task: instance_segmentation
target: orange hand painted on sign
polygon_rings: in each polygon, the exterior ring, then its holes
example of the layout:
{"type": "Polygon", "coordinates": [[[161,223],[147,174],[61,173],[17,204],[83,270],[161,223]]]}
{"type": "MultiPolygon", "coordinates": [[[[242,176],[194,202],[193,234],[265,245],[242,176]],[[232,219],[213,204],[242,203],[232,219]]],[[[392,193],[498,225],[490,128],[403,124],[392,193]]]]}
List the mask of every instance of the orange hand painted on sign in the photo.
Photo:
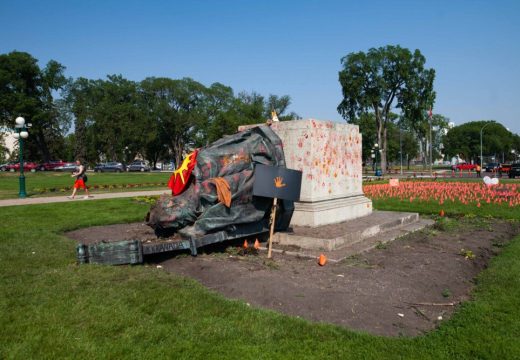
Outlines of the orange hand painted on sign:
{"type": "Polygon", "coordinates": [[[283,183],[283,178],[281,177],[276,177],[274,180],[275,187],[280,188],[284,187],[287,185],[283,183]]]}

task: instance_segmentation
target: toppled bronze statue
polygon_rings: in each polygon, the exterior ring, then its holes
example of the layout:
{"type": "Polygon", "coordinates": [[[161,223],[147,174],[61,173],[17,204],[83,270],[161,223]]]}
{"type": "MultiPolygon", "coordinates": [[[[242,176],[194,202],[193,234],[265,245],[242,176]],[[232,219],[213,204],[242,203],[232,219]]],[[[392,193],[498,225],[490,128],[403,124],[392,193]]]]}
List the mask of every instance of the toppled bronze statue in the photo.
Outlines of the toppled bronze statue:
{"type": "MultiPolygon", "coordinates": [[[[193,152],[174,173],[168,185],[172,190],[172,195],[163,195],[150,210],[146,223],[153,228],[158,236],[165,237],[178,233],[185,238],[194,238],[221,231],[234,231],[242,225],[262,223],[268,225],[272,199],[252,195],[255,172],[255,164],[260,164],[285,167],[285,162],[282,142],[269,126],[264,125],[256,127],[222,138],[208,146],[193,152]]],[[[292,202],[281,201],[276,230],[286,229],[289,224],[293,208],[292,202]]]]}

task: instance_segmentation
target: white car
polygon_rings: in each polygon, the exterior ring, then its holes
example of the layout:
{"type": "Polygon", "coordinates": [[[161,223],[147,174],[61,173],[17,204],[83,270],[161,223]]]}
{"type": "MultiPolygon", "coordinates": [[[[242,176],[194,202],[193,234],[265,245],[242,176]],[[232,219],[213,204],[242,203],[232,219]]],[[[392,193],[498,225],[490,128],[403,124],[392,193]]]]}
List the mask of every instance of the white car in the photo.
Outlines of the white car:
{"type": "Polygon", "coordinates": [[[54,171],[59,171],[64,172],[68,171],[73,172],[76,170],[77,166],[75,163],[71,162],[72,163],[65,163],[64,165],[54,168],[54,171]]]}

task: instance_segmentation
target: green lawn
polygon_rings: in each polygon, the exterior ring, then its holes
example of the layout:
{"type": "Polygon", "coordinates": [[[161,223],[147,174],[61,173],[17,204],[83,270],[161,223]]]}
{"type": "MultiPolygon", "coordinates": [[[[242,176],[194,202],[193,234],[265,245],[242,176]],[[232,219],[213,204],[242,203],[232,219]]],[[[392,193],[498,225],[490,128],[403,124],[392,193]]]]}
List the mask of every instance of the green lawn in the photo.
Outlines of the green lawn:
{"type": "MultiPolygon", "coordinates": [[[[515,238],[479,277],[473,300],[463,305],[451,320],[447,321],[437,330],[419,338],[385,338],[354,332],[332,325],[312,323],[273,312],[251,308],[241,301],[230,301],[191,280],[167,273],[152,266],[116,266],[76,265],[75,244],[62,235],[64,231],[96,225],[137,221],[142,219],[148,208],[129,199],[116,199],[0,208],[0,345],[0,358],[32,359],[39,358],[99,359],[142,358],[260,359],[519,359],[520,353],[520,236],[515,238]]],[[[400,208],[396,204],[380,202],[375,207],[400,208]]],[[[495,215],[493,209],[487,209],[481,216],[495,215]]],[[[429,211],[409,207],[405,210],[429,211]]],[[[514,209],[514,216],[518,219],[518,209],[514,209]]],[[[256,279],[261,287],[262,279],[256,279]]]]}
{"type": "MultiPolygon", "coordinates": [[[[88,172],[88,184],[92,193],[96,193],[112,191],[123,191],[142,190],[162,189],[166,186],[157,184],[166,184],[170,176],[170,173],[151,172],[147,173],[94,173],[88,172]],[[112,186],[112,189],[96,189],[100,186],[112,186]],[[140,185],[132,188],[127,188],[126,185],[140,185]]],[[[26,192],[29,197],[48,196],[53,196],[64,193],[69,193],[74,181],[70,173],[52,172],[25,172],[26,182],[26,192]]],[[[4,172],[0,172],[0,199],[18,198],[19,186],[19,173],[4,172]]]]}

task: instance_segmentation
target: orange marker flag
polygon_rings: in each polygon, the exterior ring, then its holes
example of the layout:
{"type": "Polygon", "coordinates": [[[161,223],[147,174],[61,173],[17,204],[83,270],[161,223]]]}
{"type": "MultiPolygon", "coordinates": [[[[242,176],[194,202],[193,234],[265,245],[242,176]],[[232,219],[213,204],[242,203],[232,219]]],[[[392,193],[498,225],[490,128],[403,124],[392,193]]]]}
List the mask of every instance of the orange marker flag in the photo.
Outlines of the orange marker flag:
{"type": "Polygon", "coordinates": [[[327,262],[327,259],[325,255],[323,254],[321,254],[318,259],[318,263],[320,266],[324,266],[327,262]]]}

